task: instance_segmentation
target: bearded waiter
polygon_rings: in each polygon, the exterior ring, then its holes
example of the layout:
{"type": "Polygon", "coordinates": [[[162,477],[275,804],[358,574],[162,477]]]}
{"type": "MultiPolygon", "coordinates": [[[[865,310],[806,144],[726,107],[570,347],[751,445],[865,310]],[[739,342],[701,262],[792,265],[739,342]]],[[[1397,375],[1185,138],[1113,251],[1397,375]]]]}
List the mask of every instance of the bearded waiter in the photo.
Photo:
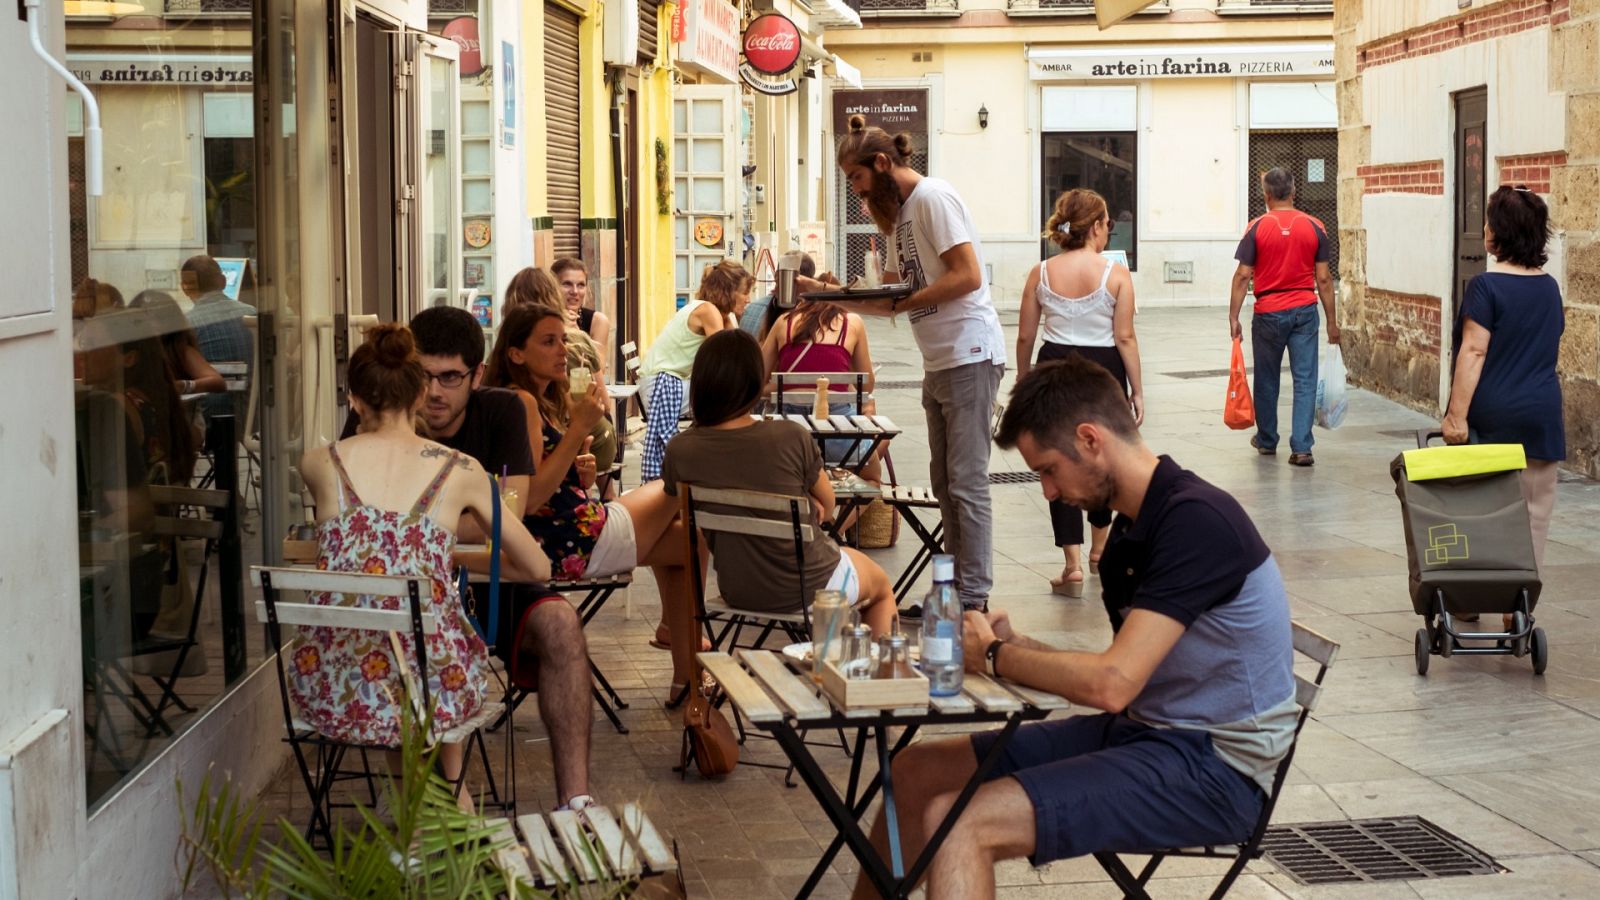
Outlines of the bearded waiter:
{"type": "Polygon", "coordinates": [[[889,271],[897,270],[913,290],[903,298],[849,304],[852,312],[890,316],[906,311],[925,366],[922,401],[927,421],[931,454],[931,484],[941,508],[947,551],[956,557],[957,588],[964,608],[985,609],[992,584],[992,519],[988,473],[992,414],[1006,359],[1001,327],[985,282],[982,251],[969,210],[948,182],[919,174],[908,163],[913,150],[909,134],[890,135],[858,115],[849,119],[849,133],[838,142],[837,158],[853,189],[864,201],[879,230],[890,238],[889,271]]]}

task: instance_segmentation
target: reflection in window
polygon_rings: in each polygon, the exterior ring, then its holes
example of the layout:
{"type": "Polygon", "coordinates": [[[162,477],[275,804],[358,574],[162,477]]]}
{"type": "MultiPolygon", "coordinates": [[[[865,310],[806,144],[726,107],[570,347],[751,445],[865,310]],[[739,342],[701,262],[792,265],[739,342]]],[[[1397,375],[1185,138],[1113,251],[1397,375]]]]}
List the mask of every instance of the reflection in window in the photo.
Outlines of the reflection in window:
{"type": "MultiPolygon", "coordinates": [[[[1040,226],[1048,219],[1056,198],[1063,192],[1080,188],[1095,190],[1105,198],[1115,227],[1105,250],[1126,252],[1130,270],[1137,270],[1137,177],[1137,136],[1135,132],[1073,132],[1043,134],[1043,186],[1040,226]]],[[[1044,255],[1050,255],[1056,247],[1052,242],[1042,241],[1044,255]]]]}
{"type": "Polygon", "coordinates": [[[233,539],[258,529],[259,497],[246,504],[240,484],[252,462],[242,443],[255,365],[252,329],[258,319],[252,282],[259,257],[251,17],[194,18],[196,13],[251,10],[249,1],[157,5],[133,19],[68,17],[67,62],[88,81],[100,100],[105,137],[106,194],[95,200],[84,195],[80,112],[70,104],[68,156],[71,233],[75,448],[78,495],[86,783],[89,803],[96,804],[197,717],[262,651],[258,629],[244,627],[242,583],[225,583],[220,574],[260,560],[260,540],[233,539]],[[126,39],[135,22],[139,41],[126,39]]]}

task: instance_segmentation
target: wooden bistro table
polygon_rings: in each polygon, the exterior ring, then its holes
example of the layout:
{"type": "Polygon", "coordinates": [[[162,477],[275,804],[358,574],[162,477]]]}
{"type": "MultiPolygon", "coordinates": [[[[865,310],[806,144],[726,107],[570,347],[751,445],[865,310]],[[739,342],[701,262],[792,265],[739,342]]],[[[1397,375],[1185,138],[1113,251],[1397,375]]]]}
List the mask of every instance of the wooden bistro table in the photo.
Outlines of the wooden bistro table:
{"type": "Polygon", "coordinates": [[[875,451],[901,433],[901,429],[886,416],[876,415],[832,415],[825,417],[797,414],[763,413],[756,418],[775,421],[785,419],[796,422],[807,428],[824,451],[826,440],[852,440],[843,467],[858,475],[875,451]],[[853,463],[848,462],[857,456],[860,461],[853,463]]]}
{"type": "Polygon", "coordinates": [[[952,697],[932,697],[925,706],[893,709],[843,709],[813,683],[808,667],[769,650],[739,650],[736,658],[724,652],[699,653],[697,659],[712,674],[744,717],[778,742],[839,833],[825,852],[796,896],[809,897],[841,847],[847,844],[883,898],[908,898],[963,811],[1022,723],[1039,720],[1070,705],[1059,696],[970,673],[964,676],[963,693],[952,697]],[[902,856],[890,762],[925,725],[967,725],[998,722],[1003,728],[918,858],[908,868],[902,856]],[[802,733],[811,729],[854,729],[849,780],[843,797],[818,764],[802,733]],[[880,857],[860,823],[881,787],[890,847],[890,860],[880,857]],[[861,770],[871,735],[878,772],[861,790],[861,770]],[[905,729],[891,748],[888,733],[893,726],[905,729]]]}

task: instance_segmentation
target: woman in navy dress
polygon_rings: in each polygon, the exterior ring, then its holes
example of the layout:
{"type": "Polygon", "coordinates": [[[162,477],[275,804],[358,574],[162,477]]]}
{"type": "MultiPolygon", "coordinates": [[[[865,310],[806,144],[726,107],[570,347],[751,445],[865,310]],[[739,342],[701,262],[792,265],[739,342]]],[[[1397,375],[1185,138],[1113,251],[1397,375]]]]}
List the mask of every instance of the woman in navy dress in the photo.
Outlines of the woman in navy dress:
{"type": "Polygon", "coordinates": [[[1501,186],[1487,201],[1484,247],[1496,262],[1469,282],[1454,328],[1455,368],[1449,404],[1441,426],[1447,442],[1518,443],[1524,447],[1528,466],[1521,474],[1522,493],[1528,502],[1536,562],[1541,566],[1555,497],[1558,463],[1566,457],[1561,386],[1556,367],[1564,324],[1563,302],[1557,281],[1543,270],[1550,231],[1547,206],[1538,195],[1524,187],[1501,186]]]}

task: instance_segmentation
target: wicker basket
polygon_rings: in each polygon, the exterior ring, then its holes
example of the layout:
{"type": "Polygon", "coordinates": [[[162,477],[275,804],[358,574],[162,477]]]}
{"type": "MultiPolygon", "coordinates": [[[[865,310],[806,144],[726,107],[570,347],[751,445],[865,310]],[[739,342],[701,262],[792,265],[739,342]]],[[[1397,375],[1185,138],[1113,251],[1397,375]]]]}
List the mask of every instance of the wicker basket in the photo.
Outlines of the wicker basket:
{"type": "Polygon", "coordinates": [[[882,549],[894,546],[897,541],[900,523],[898,511],[879,498],[862,508],[858,515],[857,526],[858,530],[857,544],[860,549],[882,549]]]}

